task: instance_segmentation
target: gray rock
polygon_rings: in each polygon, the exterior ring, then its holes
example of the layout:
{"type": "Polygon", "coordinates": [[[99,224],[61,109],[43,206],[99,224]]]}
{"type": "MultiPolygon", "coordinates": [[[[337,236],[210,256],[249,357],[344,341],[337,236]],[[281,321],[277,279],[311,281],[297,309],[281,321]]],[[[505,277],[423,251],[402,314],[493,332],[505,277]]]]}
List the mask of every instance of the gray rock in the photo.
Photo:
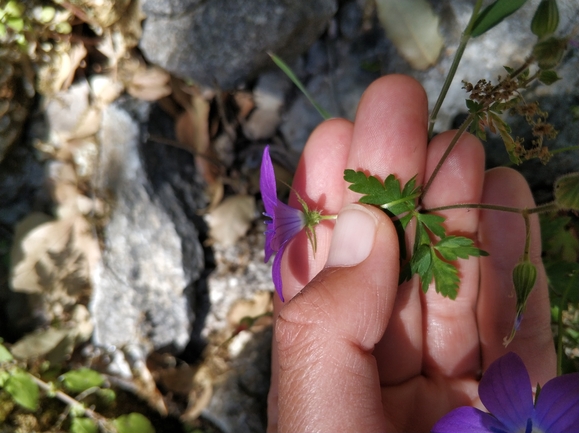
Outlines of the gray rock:
{"type": "Polygon", "coordinates": [[[180,352],[188,343],[194,317],[191,292],[204,266],[203,253],[195,226],[187,215],[198,200],[191,192],[178,187],[184,170],[174,169],[179,163],[193,173],[188,182],[194,183],[193,161],[190,154],[164,155],[170,162],[165,161],[151,142],[147,144],[146,153],[140,150],[140,131],[138,123],[116,103],[105,109],[99,138],[102,145],[100,165],[101,169],[99,189],[111,191],[115,197],[112,214],[104,232],[105,242],[102,261],[93,276],[93,288],[90,309],[95,325],[94,344],[122,348],[129,346],[146,356],[152,349],[169,348],[180,352]],[[156,172],[151,172],[151,165],[156,166],[156,172]],[[163,179],[157,175],[164,171],[163,179]]]}
{"type": "MultiPolygon", "coordinates": [[[[239,354],[230,364],[230,369],[222,380],[214,384],[214,392],[209,406],[202,412],[203,416],[219,426],[223,433],[265,433],[267,426],[267,397],[269,388],[271,369],[270,364],[272,328],[268,327],[264,330],[251,336],[248,340],[239,354]]],[[[240,333],[237,338],[243,337],[240,333]]]]}
{"type": "Polygon", "coordinates": [[[255,76],[259,70],[272,65],[266,51],[271,51],[285,58],[294,58],[306,50],[316,40],[338,8],[335,0],[302,0],[298,1],[278,0],[212,0],[193,5],[184,0],[180,7],[175,1],[143,0],[143,7],[148,16],[144,23],[143,34],[140,46],[147,59],[180,77],[194,80],[206,86],[218,85],[225,89],[230,89],[255,76]]]}

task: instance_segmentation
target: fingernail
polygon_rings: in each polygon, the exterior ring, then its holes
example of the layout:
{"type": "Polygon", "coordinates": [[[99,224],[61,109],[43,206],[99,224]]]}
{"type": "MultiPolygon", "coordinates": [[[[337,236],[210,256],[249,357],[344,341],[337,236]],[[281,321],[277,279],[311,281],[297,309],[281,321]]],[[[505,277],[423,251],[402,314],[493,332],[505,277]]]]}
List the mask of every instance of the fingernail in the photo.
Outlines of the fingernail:
{"type": "Polygon", "coordinates": [[[367,209],[360,205],[352,204],[343,208],[339,214],[335,226],[332,237],[328,259],[326,265],[327,267],[342,266],[353,266],[358,264],[365,260],[369,255],[373,247],[377,224],[376,218],[367,209]]]}

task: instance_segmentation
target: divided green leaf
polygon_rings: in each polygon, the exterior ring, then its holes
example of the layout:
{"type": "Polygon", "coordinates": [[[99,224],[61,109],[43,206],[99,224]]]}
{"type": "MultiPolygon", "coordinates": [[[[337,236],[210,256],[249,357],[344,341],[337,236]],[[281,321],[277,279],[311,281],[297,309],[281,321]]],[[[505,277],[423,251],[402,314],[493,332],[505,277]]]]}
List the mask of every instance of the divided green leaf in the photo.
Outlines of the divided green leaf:
{"type": "Polygon", "coordinates": [[[63,385],[69,390],[73,392],[82,392],[90,388],[101,386],[104,382],[104,378],[100,373],[88,368],[81,368],[77,370],[72,370],[62,375],[61,378],[63,385]]]}
{"type": "Polygon", "coordinates": [[[419,222],[425,226],[433,233],[440,238],[445,237],[445,229],[442,224],[444,222],[445,218],[441,216],[433,214],[429,214],[417,213],[416,216],[419,222]]]}
{"type": "Polygon", "coordinates": [[[454,300],[456,298],[460,281],[457,268],[453,264],[446,262],[439,258],[436,254],[432,253],[432,271],[434,278],[436,292],[444,296],[454,300]]]}
{"type": "Polygon", "coordinates": [[[577,262],[579,258],[579,241],[578,237],[579,231],[579,225],[573,223],[572,217],[567,216],[541,214],[540,216],[541,236],[543,248],[547,255],[547,259],[551,261],[556,261],[577,262]]]}
{"type": "Polygon", "coordinates": [[[416,176],[409,180],[401,191],[399,180],[394,175],[390,175],[385,179],[383,184],[376,176],[366,176],[364,172],[348,169],[344,171],[344,179],[351,184],[348,189],[363,194],[359,201],[363,203],[377,205],[394,215],[398,215],[405,212],[409,212],[415,210],[415,199],[420,195],[420,187],[415,187],[416,176]]]}
{"type": "Polygon", "coordinates": [[[488,256],[489,254],[485,251],[473,246],[474,244],[473,240],[460,236],[454,236],[450,235],[441,239],[434,247],[442,256],[445,260],[452,261],[459,259],[457,258],[467,259],[471,256],[488,256]]]}
{"type": "Polygon", "coordinates": [[[556,181],[554,194],[555,196],[555,202],[560,209],[567,210],[579,211],[579,173],[571,173],[561,177],[556,181]]]}
{"type": "Polygon", "coordinates": [[[549,293],[552,305],[560,306],[565,296],[565,306],[570,302],[575,303],[579,302],[579,263],[575,262],[570,262],[558,261],[557,262],[547,263],[545,267],[550,288],[549,293]]]}
{"type": "Polygon", "coordinates": [[[481,11],[476,19],[471,32],[471,37],[476,37],[481,35],[504,20],[507,17],[515,12],[526,3],[527,0],[497,0],[488,6],[482,11],[481,11]]]}

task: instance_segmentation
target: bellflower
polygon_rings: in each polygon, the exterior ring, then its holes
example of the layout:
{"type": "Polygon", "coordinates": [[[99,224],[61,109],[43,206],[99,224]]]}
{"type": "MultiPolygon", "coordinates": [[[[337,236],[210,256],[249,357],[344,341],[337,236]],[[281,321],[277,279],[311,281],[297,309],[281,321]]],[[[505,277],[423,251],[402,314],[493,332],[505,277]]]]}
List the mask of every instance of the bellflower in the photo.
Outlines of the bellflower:
{"type": "Polygon", "coordinates": [[[283,303],[284,299],[282,289],[281,266],[281,260],[286,247],[290,240],[304,228],[315,252],[316,242],[314,227],[323,219],[335,218],[335,216],[322,216],[321,212],[309,209],[306,203],[298,196],[302,209],[296,209],[282,202],[277,198],[276,181],[272,162],[269,152],[269,146],[266,146],[263,155],[260,174],[260,188],[265,209],[264,215],[271,220],[266,221],[267,227],[265,234],[265,255],[264,260],[267,264],[273,253],[277,253],[274,259],[272,270],[272,278],[277,292],[283,303]]]}
{"type": "Polygon", "coordinates": [[[529,375],[520,356],[510,352],[491,364],[481,379],[479,386],[479,396],[482,402],[491,413],[486,413],[472,407],[460,407],[447,414],[433,427],[433,433],[557,433],[579,431],[579,372],[557,377],[549,381],[538,391],[535,403],[533,403],[533,395],[529,375]]]}

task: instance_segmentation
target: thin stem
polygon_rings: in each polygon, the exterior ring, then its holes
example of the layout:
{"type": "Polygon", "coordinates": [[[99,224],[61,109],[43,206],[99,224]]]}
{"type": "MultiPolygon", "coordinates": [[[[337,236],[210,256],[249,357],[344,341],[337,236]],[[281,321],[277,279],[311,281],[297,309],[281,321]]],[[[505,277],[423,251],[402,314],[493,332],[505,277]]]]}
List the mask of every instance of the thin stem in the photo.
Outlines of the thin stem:
{"type": "Polygon", "coordinates": [[[528,213],[530,214],[541,213],[553,212],[558,210],[559,209],[556,203],[555,202],[551,202],[536,207],[528,209],[528,213]]]}
{"type": "Polygon", "coordinates": [[[554,211],[558,209],[555,202],[545,204],[532,208],[524,208],[524,209],[491,204],[477,203],[462,203],[437,207],[433,208],[423,209],[424,212],[434,212],[452,209],[481,209],[501,211],[521,214],[525,213],[530,214],[550,212],[554,211]]]}
{"type": "Polygon", "coordinates": [[[524,209],[517,208],[498,205],[487,204],[479,203],[465,203],[463,204],[457,204],[425,209],[424,208],[424,212],[434,212],[452,209],[483,209],[501,211],[522,214],[524,209]]]}
{"type": "Polygon", "coordinates": [[[80,402],[61,391],[58,390],[54,391],[50,385],[38,378],[31,374],[29,375],[32,379],[41,389],[49,394],[53,394],[55,397],[68,406],[73,407],[82,407],[84,414],[89,417],[97,421],[103,418],[98,414],[92,410],[84,407],[80,402]]]}
{"type": "Polygon", "coordinates": [[[462,135],[467,129],[475,118],[471,112],[457,132],[442,156],[422,191],[421,200],[422,201],[427,193],[434,179],[440,170],[445,161],[455,146],[462,135]]]}
{"type": "Polygon", "coordinates": [[[482,0],[477,0],[468,24],[462,35],[452,63],[442,88],[434,107],[429,119],[429,125],[428,134],[429,140],[432,138],[434,126],[436,122],[437,116],[454,77],[471,34],[472,28],[477,17],[479,11],[482,6],[482,0]]]}
{"type": "Polygon", "coordinates": [[[569,151],[579,150],[579,146],[568,146],[568,147],[557,149],[550,152],[553,155],[564,152],[569,151]]]}
{"type": "Polygon", "coordinates": [[[523,261],[530,261],[529,254],[530,248],[531,234],[531,230],[528,210],[524,209],[522,213],[523,218],[525,223],[525,229],[526,233],[525,240],[525,244],[523,257],[523,261]]]}

